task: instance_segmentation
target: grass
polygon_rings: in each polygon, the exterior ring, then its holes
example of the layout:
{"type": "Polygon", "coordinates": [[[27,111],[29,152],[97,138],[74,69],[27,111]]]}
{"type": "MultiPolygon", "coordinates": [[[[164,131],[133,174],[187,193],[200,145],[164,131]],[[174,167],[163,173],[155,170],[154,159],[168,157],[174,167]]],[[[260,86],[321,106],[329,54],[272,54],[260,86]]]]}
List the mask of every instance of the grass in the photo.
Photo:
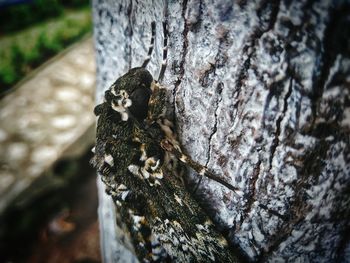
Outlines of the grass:
{"type": "Polygon", "coordinates": [[[85,8],[78,11],[71,11],[67,12],[62,16],[56,18],[34,26],[19,32],[0,38],[0,93],[4,92],[12,86],[27,74],[46,60],[54,55],[89,32],[91,32],[92,25],[90,8],[85,8]]]}

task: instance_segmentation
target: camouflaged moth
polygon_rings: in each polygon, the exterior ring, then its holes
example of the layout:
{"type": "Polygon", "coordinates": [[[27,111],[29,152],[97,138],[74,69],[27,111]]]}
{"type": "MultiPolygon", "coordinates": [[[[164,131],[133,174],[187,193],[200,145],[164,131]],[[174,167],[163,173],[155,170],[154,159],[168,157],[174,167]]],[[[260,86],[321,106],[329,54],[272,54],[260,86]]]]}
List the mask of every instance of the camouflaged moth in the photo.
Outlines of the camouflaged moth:
{"type": "Polygon", "coordinates": [[[197,163],[184,154],[177,139],[173,123],[165,117],[166,107],[166,90],[160,84],[165,72],[167,60],[167,43],[168,39],[167,24],[163,23],[164,40],[163,55],[163,61],[158,80],[154,79],[146,67],[150,60],[154,44],[156,27],[153,21],[151,43],[148,51],[148,55],[141,67],[132,68],[124,75],[117,79],[105,93],[104,102],[96,106],[94,111],[98,119],[97,125],[96,142],[94,149],[95,154],[91,162],[97,170],[106,186],[107,191],[113,198],[119,209],[121,220],[128,228],[135,247],[135,252],[142,261],[164,261],[169,260],[181,262],[191,260],[205,262],[229,262],[233,261],[233,256],[227,248],[227,242],[215,229],[209,218],[187,192],[181,180],[182,167],[177,165],[177,161],[187,164],[202,176],[208,177],[224,185],[238,194],[237,189],[209,172],[207,168],[197,163]]]}

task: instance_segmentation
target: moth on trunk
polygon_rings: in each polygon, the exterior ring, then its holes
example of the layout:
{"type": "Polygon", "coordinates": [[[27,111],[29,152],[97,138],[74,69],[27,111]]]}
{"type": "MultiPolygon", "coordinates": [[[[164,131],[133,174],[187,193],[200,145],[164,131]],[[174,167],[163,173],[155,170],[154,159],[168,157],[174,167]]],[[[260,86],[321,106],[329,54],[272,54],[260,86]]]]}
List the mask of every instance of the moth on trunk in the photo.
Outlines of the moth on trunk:
{"type": "Polygon", "coordinates": [[[95,154],[91,162],[97,170],[106,186],[107,193],[111,195],[116,204],[123,222],[127,227],[133,242],[135,253],[141,261],[150,262],[154,261],[201,262],[233,262],[237,260],[230,250],[226,241],[221,234],[217,231],[209,218],[186,190],[182,178],[184,168],[178,161],[187,164],[202,176],[206,176],[224,185],[236,193],[242,195],[239,190],[213,174],[205,167],[197,163],[183,153],[172,122],[166,118],[166,89],[160,85],[166,68],[168,35],[165,21],[163,25],[164,38],[163,61],[158,79],[156,81],[146,68],[152,54],[155,36],[156,26],[153,21],[152,26],[152,37],[147,57],[141,67],[132,68],[124,75],[117,79],[105,93],[104,102],[96,106],[94,111],[98,119],[97,123],[96,144],[93,150],[95,154]]]}

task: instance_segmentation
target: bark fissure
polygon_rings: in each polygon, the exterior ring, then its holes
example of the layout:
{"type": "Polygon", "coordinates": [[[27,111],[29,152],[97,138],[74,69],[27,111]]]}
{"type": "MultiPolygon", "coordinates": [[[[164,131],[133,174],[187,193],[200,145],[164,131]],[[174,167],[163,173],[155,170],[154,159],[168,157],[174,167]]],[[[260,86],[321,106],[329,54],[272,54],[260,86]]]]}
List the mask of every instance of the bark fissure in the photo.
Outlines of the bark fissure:
{"type": "Polygon", "coordinates": [[[132,20],[133,6],[133,2],[134,1],[130,0],[130,3],[127,8],[127,14],[129,21],[127,28],[127,30],[129,37],[128,45],[127,49],[129,54],[129,60],[128,62],[129,66],[129,70],[132,66],[132,39],[133,35],[132,20]]]}
{"type": "Polygon", "coordinates": [[[277,148],[280,142],[279,135],[280,137],[281,131],[281,122],[282,122],[287,111],[288,105],[288,100],[292,92],[293,82],[293,78],[290,78],[290,81],[289,85],[288,90],[283,100],[284,102],[283,109],[279,117],[277,118],[276,123],[276,130],[272,144],[270,148],[269,165],[269,170],[271,170],[272,166],[272,162],[277,148]]]}
{"type": "MultiPolygon", "coordinates": [[[[259,14],[271,4],[271,14],[265,30],[261,30],[260,27],[264,27],[264,24],[260,25],[252,34],[251,39],[248,43],[255,42],[254,48],[251,53],[248,54],[247,58],[243,64],[243,67],[239,71],[238,79],[236,83],[239,84],[237,89],[237,98],[241,88],[244,84],[244,79],[246,79],[246,73],[250,67],[251,63],[251,60],[255,54],[256,50],[256,47],[263,35],[273,29],[276,22],[279,10],[280,1],[274,1],[272,4],[267,1],[263,1],[260,7],[257,11],[257,14],[259,14]]],[[[246,216],[251,212],[252,206],[256,199],[255,183],[259,177],[261,160],[259,160],[256,165],[253,171],[252,177],[250,180],[249,194],[247,198],[248,201],[244,210],[246,216]]],[[[248,52],[251,45],[247,44],[243,49],[243,53],[248,52]]],[[[235,107],[237,107],[237,103],[240,101],[237,101],[235,107]]],[[[243,223],[243,220],[240,222],[243,223]]]]}
{"type": "Polygon", "coordinates": [[[296,200],[290,204],[291,207],[289,215],[284,216],[288,221],[284,223],[284,227],[275,235],[274,242],[271,243],[266,251],[262,253],[259,259],[259,262],[265,262],[268,257],[285,241],[290,237],[291,233],[305,218],[306,213],[311,209],[310,205],[304,200],[306,193],[306,188],[308,184],[308,178],[313,175],[319,175],[324,165],[323,161],[325,158],[329,148],[328,143],[323,140],[317,144],[316,148],[310,151],[310,153],[303,157],[305,160],[305,167],[299,172],[302,176],[300,181],[295,185],[296,195],[295,193],[296,200]],[[319,153],[323,153],[320,156],[319,153]]]}
{"type": "MultiPolygon", "coordinates": [[[[272,252],[278,248],[280,244],[290,237],[291,232],[304,217],[311,208],[310,206],[306,204],[304,198],[306,194],[306,190],[310,187],[310,176],[313,178],[312,181],[316,182],[325,166],[324,160],[327,160],[327,153],[331,144],[325,140],[326,136],[322,134],[323,132],[339,130],[341,128],[336,129],[332,128],[332,124],[327,127],[323,126],[319,128],[314,124],[317,116],[317,109],[319,102],[322,97],[326,80],[329,74],[330,68],[335,59],[335,55],[326,52],[338,52],[328,43],[334,40],[330,35],[329,37],[330,32],[335,30],[333,22],[329,22],[326,31],[324,38],[324,51],[322,53],[320,77],[316,77],[314,72],[313,79],[313,93],[311,97],[313,118],[313,127],[306,134],[313,137],[317,137],[320,139],[318,142],[316,147],[303,157],[305,166],[299,171],[300,176],[300,180],[294,188],[296,192],[296,199],[291,205],[291,212],[290,216],[295,218],[290,222],[288,223],[289,227],[286,227],[281,233],[274,244],[271,245],[266,254],[262,255],[261,259],[265,259],[271,256],[272,252]],[[322,137],[317,134],[319,130],[321,130],[322,137]]],[[[338,12],[337,17],[343,17],[338,12]]],[[[331,133],[334,135],[337,133],[331,133]]]]}
{"type": "Polygon", "coordinates": [[[182,81],[185,72],[184,68],[187,54],[189,41],[188,38],[189,27],[187,21],[186,15],[187,5],[188,0],[184,0],[183,3],[183,7],[181,15],[184,22],[184,28],[182,34],[183,40],[183,44],[182,48],[181,57],[179,65],[179,72],[177,81],[175,83],[174,87],[172,91],[173,101],[174,112],[176,112],[176,99],[179,87],[182,81]]]}
{"type": "Polygon", "coordinates": [[[205,165],[207,167],[211,157],[212,141],[213,136],[215,135],[217,131],[218,121],[218,111],[222,98],[221,96],[223,87],[223,83],[220,82],[217,86],[217,90],[218,90],[217,94],[219,98],[216,101],[216,106],[214,114],[214,126],[210,135],[209,134],[208,150],[207,155],[207,159],[205,165]]]}
{"type": "Polygon", "coordinates": [[[245,212],[245,217],[247,217],[247,216],[251,210],[252,206],[252,205],[256,200],[256,190],[255,185],[260,173],[260,169],[261,161],[259,158],[259,160],[255,166],[253,172],[252,177],[250,181],[249,193],[247,199],[248,201],[246,205],[245,212]]]}
{"type": "MultiPolygon", "coordinates": [[[[210,69],[205,72],[201,82],[204,87],[208,85],[208,80],[211,74],[213,74],[212,78],[213,80],[217,77],[216,70],[224,66],[228,58],[227,52],[229,48],[232,44],[228,37],[228,32],[225,28],[225,31],[219,41],[218,51],[215,57],[215,65],[211,64],[210,69]]],[[[217,96],[216,105],[214,113],[214,125],[211,132],[209,136],[208,143],[207,159],[205,165],[207,167],[211,158],[212,140],[217,131],[218,121],[218,112],[220,104],[222,100],[222,93],[224,86],[222,82],[219,82],[217,85],[216,92],[217,96]]]]}
{"type": "Polygon", "coordinates": [[[265,33],[273,29],[276,22],[279,10],[280,1],[273,1],[272,5],[267,1],[263,1],[261,5],[257,10],[257,15],[262,12],[265,8],[267,8],[271,5],[271,13],[269,21],[267,21],[267,27],[265,21],[260,21],[261,23],[257,26],[256,26],[251,35],[247,42],[249,43],[242,48],[242,58],[247,53],[247,58],[242,64],[244,65],[238,71],[238,75],[236,83],[237,97],[239,96],[240,90],[244,85],[244,80],[246,79],[248,70],[251,64],[251,60],[254,55],[256,51],[256,46],[258,45],[259,41],[264,34],[265,33]],[[265,28],[263,27],[266,26],[266,30],[262,30],[261,28],[265,28]],[[249,49],[252,47],[254,48],[249,52],[249,49]]]}

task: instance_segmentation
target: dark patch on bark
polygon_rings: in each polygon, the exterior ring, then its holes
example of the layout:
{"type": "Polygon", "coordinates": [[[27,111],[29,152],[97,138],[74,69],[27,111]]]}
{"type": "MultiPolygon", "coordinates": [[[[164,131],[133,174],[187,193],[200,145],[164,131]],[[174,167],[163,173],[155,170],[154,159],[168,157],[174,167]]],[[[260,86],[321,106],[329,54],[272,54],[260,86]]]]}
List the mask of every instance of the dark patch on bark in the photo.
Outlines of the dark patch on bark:
{"type": "Polygon", "coordinates": [[[247,1],[248,0],[238,0],[237,3],[241,9],[244,9],[246,7],[247,1]]]}
{"type": "Polygon", "coordinates": [[[311,97],[312,105],[312,111],[314,116],[318,115],[317,114],[317,108],[321,97],[325,88],[325,84],[330,72],[330,68],[331,68],[338,54],[349,55],[350,51],[349,46],[350,33],[349,24],[350,5],[348,4],[340,5],[335,8],[331,10],[329,23],[326,26],[325,32],[322,44],[322,47],[319,48],[321,53],[320,61],[316,68],[320,68],[320,70],[314,72],[313,79],[313,84],[311,97]]]}
{"type": "Polygon", "coordinates": [[[247,216],[251,210],[252,206],[256,199],[256,191],[255,184],[259,176],[260,172],[260,170],[261,160],[259,160],[255,166],[253,171],[252,176],[249,183],[249,190],[247,196],[247,202],[245,210],[245,217],[247,217],[247,216]]]}
{"type": "MultiPolygon", "coordinates": [[[[347,254],[346,256],[345,251],[350,242],[350,226],[348,226],[344,231],[343,235],[340,242],[339,241],[339,245],[337,249],[337,253],[336,262],[346,262],[346,260],[348,260],[347,254]]],[[[348,214],[346,218],[349,218],[349,216],[348,214]]]]}
{"type": "Polygon", "coordinates": [[[193,22],[188,24],[189,28],[190,31],[195,33],[199,33],[198,32],[202,24],[203,20],[203,1],[201,0],[199,0],[199,3],[198,10],[199,8],[198,17],[196,17],[196,21],[193,22]]]}
{"type": "Polygon", "coordinates": [[[232,2],[228,1],[224,1],[222,2],[217,4],[216,9],[219,10],[219,18],[221,22],[224,22],[228,20],[232,17],[233,11],[232,2]]]}
{"type": "Polygon", "coordinates": [[[213,78],[210,76],[215,73],[215,65],[210,63],[209,64],[209,69],[205,70],[204,72],[199,79],[199,81],[202,86],[203,87],[207,87],[211,86],[213,82],[213,78]]]}
{"type": "Polygon", "coordinates": [[[224,167],[228,162],[228,158],[224,155],[220,155],[218,159],[218,164],[221,166],[219,167],[224,167]]]}

